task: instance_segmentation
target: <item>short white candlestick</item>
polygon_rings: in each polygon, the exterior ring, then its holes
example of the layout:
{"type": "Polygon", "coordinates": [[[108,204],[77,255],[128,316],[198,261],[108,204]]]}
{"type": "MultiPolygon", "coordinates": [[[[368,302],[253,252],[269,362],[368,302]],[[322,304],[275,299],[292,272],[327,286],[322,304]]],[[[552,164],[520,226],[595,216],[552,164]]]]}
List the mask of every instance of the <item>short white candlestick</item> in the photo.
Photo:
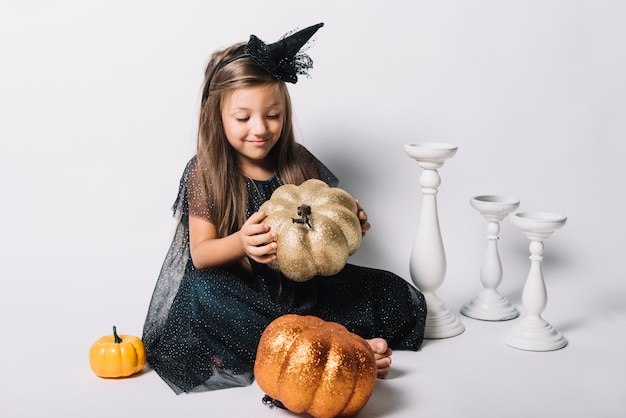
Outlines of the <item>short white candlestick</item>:
{"type": "Polygon", "coordinates": [[[514,348],[531,351],[551,351],[566,347],[567,341],[560,332],[540,316],[547,306],[547,293],[541,267],[541,261],[543,260],[544,246],[543,242],[555,231],[563,226],[566,222],[566,217],[560,214],[547,212],[525,212],[514,214],[511,218],[512,223],[520,229],[531,241],[529,246],[531,265],[523,291],[522,298],[523,305],[527,312],[526,316],[519,320],[504,337],[504,342],[514,348]]]}
{"type": "Polygon", "coordinates": [[[483,288],[476,296],[461,308],[461,313],[471,318],[489,321],[504,321],[519,317],[519,311],[503,296],[498,293],[497,288],[501,283],[503,272],[497,244],[499,239],[500,223],[507,215],[518,208],[520,203],[518,199],[510,197],[487,195],[485,196],[477,196],[470,199],[471,206],[479,212],[487,222],[487,245],[480,273],[480,277],[483,288]]]}

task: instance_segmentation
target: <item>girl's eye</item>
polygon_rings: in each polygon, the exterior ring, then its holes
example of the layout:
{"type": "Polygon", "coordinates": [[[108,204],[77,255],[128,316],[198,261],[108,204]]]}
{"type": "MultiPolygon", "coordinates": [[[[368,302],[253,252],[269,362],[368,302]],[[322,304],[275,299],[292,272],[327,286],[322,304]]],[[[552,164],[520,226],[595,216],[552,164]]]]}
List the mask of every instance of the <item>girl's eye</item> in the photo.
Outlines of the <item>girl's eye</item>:
{"type": "Polygon", "coordinates": [[[267,118],[270,119],[274,119],[272,120],[278,119],[280,118],[280,114],[276,114],[274,115],[268,115],[267,118]]]}
{"type": "Polygon", "coordinates": [[[248,121],[249,119],[249,117],[239,117],[235,119],[239,122],[242,122],[243,123],[248,121]]]}

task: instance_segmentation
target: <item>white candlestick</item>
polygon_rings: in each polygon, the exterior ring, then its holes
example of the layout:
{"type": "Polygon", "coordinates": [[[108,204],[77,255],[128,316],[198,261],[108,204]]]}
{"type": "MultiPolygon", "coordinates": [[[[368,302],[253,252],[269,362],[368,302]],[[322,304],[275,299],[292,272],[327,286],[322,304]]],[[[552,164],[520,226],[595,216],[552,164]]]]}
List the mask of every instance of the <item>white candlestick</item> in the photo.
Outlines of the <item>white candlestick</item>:
{"type": "Polygon", "coordinates": [[[514,214],[511,218],[512,223],[518,227],[531,241],[529,247],[531,264],[529,273],[523,290],[522,301],[527,312],[526,316],[516,323],[504,337],[504,342],[511,347],[531,351],[550,351],[562,348],[567,345],[567,340],[550,324],[540,316],[547,305],[547,293],[540,263],[543,259],[544,246],[543,242],[555,231],[564,225],[567,218],[560,214],[545,212],[526,212],[514,214]]]}
{"type": "Polygon", "coordinates": [[[499,223],[511,212],[519,207],[519,200],[515,198],[502,196],[487,196],[475,196],[470,201],[471,206],[479,212],[487,222],[487,245],[480,273],[480,277],[483,288],[476,296],[461,308],[461,313],[475,319],[491,321],[501,321],[513,319],[519,316],[519,311],[503,296],[498,293],[497,288],[502,280],[503,271],[497,245],[500,228],[499,223]]]}
{"type": "Polygon", "coordinates": [[[443,301],[436,294],[436,290],[442,285],[446,273],[447,263],[439,225],[436,195],[441,182],[438,170],[446,160],[454,156],[458,147],[449,144],[433,143],[405,144],[404,149],[408,156],[414,159],[424,170],[420,178],[423,198],[417,233],[410,259],[410,273],[412,281],[424,295],[427,305],[427,316],[424,337],[428,339],[452,337],[462,333],[465,328],[458,318],[448,310],[443,301]]]}

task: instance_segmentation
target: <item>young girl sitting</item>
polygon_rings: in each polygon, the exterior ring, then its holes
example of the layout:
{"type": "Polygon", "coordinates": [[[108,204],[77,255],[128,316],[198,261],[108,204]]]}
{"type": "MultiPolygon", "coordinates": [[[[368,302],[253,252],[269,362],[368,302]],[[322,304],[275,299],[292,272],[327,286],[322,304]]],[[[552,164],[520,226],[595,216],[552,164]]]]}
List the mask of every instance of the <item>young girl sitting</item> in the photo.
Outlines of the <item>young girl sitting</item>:
{"type": "MultiPolygon", "coordinates": [[[[378,377],[386,378],[391,362],[391,349],[418,350],[422,343],[427,307],[422,294],[403,279],[389,272],[347,264],[339,274],[331,277],[317,277],[305,282],[294,282],[270,269],[266,264],[275,259],[277,234],[262,222],[265,214],[258,209],[281,184],[300,184],[310,178],[320,179],[332,186],[339,184],[337,178],[294,138],[290,97],[285,82],[296,83],[298,74],[306,74],[313,61],[300,50],[323,24],[317,24],[268,45],[252,34],[248,43],[239,43],[213,54],[206,70],[200,112],[197,153],[186,166],[173,209],[179,220],[173,241],[156,284],[144,326],[143,337],[150,365],[176,393],[208,390],[247,385],[253,381],[253,369],[258,342],[265,327],[277,317],[289,313],[317,316],[325,320],[340,323],[369,341],[377,359],[378,377]]],[[[358,214],[364,236],[370,226],[360,205],[358,214]]]]}

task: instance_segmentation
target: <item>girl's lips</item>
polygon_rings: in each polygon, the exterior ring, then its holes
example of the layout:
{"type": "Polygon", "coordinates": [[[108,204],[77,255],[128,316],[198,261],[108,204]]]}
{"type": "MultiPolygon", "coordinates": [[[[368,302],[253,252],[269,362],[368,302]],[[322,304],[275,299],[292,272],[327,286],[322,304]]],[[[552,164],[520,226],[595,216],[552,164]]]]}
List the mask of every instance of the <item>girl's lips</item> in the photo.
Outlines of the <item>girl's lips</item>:
{"type": "Polygon", "coordinates": [[[264,145],[269,141],[265,140],[260,140],[262,141],[246,141],[249,143],[253,145],[260,146],[264,145]]]}

